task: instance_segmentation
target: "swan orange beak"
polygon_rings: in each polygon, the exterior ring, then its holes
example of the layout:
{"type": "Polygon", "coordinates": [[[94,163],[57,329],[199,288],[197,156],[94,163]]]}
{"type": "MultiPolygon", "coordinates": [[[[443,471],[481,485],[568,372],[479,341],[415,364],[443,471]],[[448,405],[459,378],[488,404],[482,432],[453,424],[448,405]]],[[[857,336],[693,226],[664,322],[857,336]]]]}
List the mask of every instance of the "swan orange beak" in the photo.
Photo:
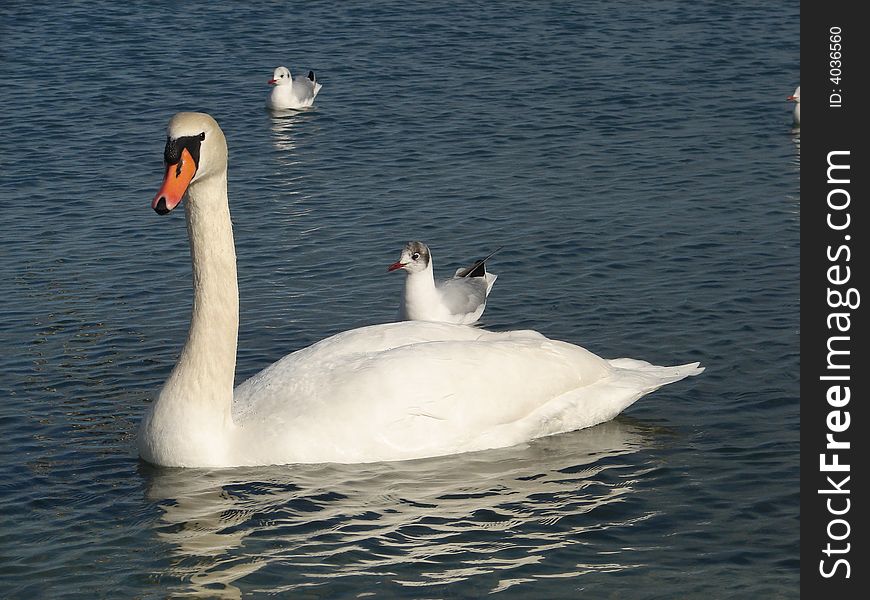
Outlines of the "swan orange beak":
{"type": "Polygon", "coordinates": [[[197,166],[195,161],[188,150],[184,149],[178,162],[174,164],[167,164],[165,176],[162,185],[152,203],[152,209],[159,214],[163,215],[168,213],[172,210],[181,202],[188,187],[197,170],[197,166]]]}
{"type": "Polygon", "coordinates": [[[388,267],[387,271],[389,272],[403,268],[406,264],[399,261],[394,263],[388,267]]]}

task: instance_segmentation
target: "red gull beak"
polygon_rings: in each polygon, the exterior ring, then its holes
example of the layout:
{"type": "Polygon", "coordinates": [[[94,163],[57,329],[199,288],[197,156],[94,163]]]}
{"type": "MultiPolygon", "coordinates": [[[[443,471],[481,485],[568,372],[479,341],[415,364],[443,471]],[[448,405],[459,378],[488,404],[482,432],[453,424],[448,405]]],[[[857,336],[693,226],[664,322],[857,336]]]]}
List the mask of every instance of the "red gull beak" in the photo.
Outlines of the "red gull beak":
{"type": "Polygon", "coordinates": [[[795,100],[795,96],[791,95],[787,97],[788,102],[789,101],[793,101],[795,100]]]}
{"type": "Polygon", "coordinates": [[[395,270],[402,269],[405,265],[406,264],[399,261],[394,263],[387,268],[387,271],[390,272],[395,270]]]}
{"type": "Polygon", "coordinates": [[[277,83],[278,82],[274,79],[271,79],[267,81],[267,83],[273,85],[277,83]]]}

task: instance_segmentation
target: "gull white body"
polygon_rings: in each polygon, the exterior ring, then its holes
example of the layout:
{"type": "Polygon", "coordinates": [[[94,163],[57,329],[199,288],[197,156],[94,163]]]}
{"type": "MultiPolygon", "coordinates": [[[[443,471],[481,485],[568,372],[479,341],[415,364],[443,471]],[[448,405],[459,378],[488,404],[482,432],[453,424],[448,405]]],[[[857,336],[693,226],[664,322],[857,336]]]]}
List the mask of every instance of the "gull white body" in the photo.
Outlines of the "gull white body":
{"type": "Polygon", "coordinates": [[[179,203],[185,186],[189,185],[185,206],[193,267],[194,301],[188,338],[166,383],[141,422],[138,439],[140,457],[154,464],[179,467],[222,467],[310,462],[365,462],[410,459],[508,446],[542,436],[588,427],[610,419],[645,394],[661,386],[701,372],[697,363],[665,368],[630,359],[605,360],[578,346],[548,339],[532,330],[497,333],[454,324],[412,321],[371,326],[340,333],[288,355],[233,389],[239,313],[234,244],[227,198],[227,150],[222,132],[210,115],[181,112],[170,121],[166,156],[177,156],[169,149],[174,140],[185,140],[181,162],[198,161],[192,179],[180,187],[169,180],[186,172],[167,159],[167,177],[152,206],[163,215],[179,203]]]}
{"type": "Polygon", "coordinates": [[[485,258],[472,266],[480,268],[481,276],[461,276],[466,269],[458,268],[453,278],[436,282],[429,248],[421,242],[409,242],[403,250],[399,261],[390,266],[389,270],[404,270],[407,274],[399,309],[399,320],[424,321],[434,321],[461,324],[472,324],[478,321],[485,309],[487,298],[498,276],[485,271],[485,258]]]}
{"type": "Polygon", "coordinates": [[[274,110],[291,109],[300,109],[312,106],[315,98],[322,87],[313,77],[313,72],[309,72],[309,77],[299,75],[294,79],[286,67],[281,66],[275,69],[272,78],[267,82],[274,86],[267,100],[267,107],[274,110]]]}

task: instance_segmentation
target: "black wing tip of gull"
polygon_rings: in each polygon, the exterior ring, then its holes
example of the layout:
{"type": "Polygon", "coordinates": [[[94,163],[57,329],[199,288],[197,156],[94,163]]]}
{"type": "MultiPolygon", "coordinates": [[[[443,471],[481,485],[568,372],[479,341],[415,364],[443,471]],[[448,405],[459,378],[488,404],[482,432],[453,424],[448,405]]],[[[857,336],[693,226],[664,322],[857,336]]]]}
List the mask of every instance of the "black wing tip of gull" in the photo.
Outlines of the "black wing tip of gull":
{"type": "Polygon", "coordinates": [[[486,273],[484,261],[480,260],[470,267],[465,270],[459,277],[484,277],[486,273]]]}
{"type": "Polygon", "coordinates": [[[459,273],[457,277],[485,277],[486,273],[485,266],[485,262],[501,250],[502,250],[503,246],[501,246],[483,258],[476,261],[470,266],[459,273]]]}
{"type": "Polygon", "coordinates": [[[316,78],[315,74],[313,70],[310,70],[308,74],[308,79],[312,81],[312,82],[316,82],[316,78]]]}

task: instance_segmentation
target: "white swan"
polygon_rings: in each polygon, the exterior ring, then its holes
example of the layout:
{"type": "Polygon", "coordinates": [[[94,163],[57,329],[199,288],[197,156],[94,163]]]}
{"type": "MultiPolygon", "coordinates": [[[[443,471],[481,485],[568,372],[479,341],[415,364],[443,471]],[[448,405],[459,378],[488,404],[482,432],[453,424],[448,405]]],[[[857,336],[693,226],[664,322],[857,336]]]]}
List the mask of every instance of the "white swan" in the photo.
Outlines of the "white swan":
{"type": "Polygon", "coordinates": [[[587,427],[609,420],[641,396],[661,386],[703,371],[696,363],[674,367],[660,367],[629,359],[605,360],[577,346],[548,339],[532,330],[497,333],[454,324],[411,321],[370,326],[340,333],[284,357],[233,390],[239,311],[235,253],[227,194],[227,147],[224,135],[212,117],[201,113],[179,113],[170,120],[164,157],[167,166],[164,182],[151,207],[164,215],[180,203],[184,194],[193,270],[194,300],[188,337],[173,370],[140,424],[138,443],[140,457],[154,464],[183,467],[220,467],[308,462],[363,462],[408,459],[508,446],[541,436],[587,427]]]}
{"type": "Polygon", "coordinates": [[[291,109],[299,109],[312,106],[315,98],[323,85],[317,82],[314,71],[309,71],[308,76],[298,76],[294,79],[288,69],[281,65],[274,70],[272,78],[267,83],[274,86],[267,100],[267,107],[274,110],[291,109]]]}
{"type": "Polygon", "coordinates": [[[460,324],[472,324],[479,320],[485,308],[487,298],[498,276],[486,271],[485,263],[494,253],[477,261],[469,267],[458,269],[452,278],[435,283],[431,253],[427,245],[417,241],[407,242],[401,253],[399,260],[388,267],[388,271],[404,270],[407,274],[399,310],[399,320],[418,320],[446,322],[460,324]]]}
{"type": "Polygon", "coordinates": [[[800,125],[800,85],[795,90],[793,94],[786,99],[786,100],[795,102],[794,115],[794,120],[795,124],[800,125]]]}

